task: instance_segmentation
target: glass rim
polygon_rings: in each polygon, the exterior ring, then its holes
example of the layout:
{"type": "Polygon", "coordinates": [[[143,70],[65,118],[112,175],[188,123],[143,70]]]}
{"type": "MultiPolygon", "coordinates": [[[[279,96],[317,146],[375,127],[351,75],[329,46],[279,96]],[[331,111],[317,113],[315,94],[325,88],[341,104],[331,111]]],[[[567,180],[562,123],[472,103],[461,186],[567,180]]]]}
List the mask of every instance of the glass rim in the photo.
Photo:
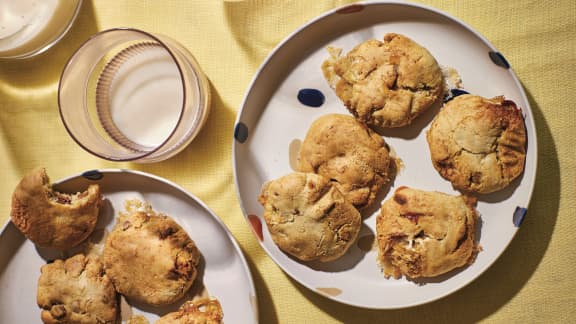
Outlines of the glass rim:
{"type": "MultiPolygon", "coordinates": [[[[182,121],[186,103],[188,99],[186,93],[186,86],[182,69],[175,55],[169,45],[153,34],[136,28],[128,27],[116,27],[100,31],[92,35],[77,48],[67,61],[62,70],[58,87],[58,104],[60,116],[66,130],[72,139],[82,148],[93,155],[108,161],[121,162],[125,162],[136,161],[147,157],[155,153],[165,146],[168,141],[172,139],[175,133],[182,121]],[[161,46],[170,56],[177,68],[182,84],[183,99],[181,105],[177,123],[170,131],[166,138],[159,144],[148,151],[125,158],[121,158],[106,156],[98,153],[91,149],[80,141],[71,130],[67,123],[63,112],[61,99],[62,87],[62,81],[72,62],[77,55],[83,48],[96,39],[101,37],[106,34],[113,33],[119,31],[128,31],[143,35],[150,38],[161,46]]],[[[191,69],[197,81],[200,98],[202,98],[202,94],[200,90],[200,83],[201,81],[195,68],[191,69]]],[[[193,128],[198,127],[198,119],[202,112],[199,108],[195,114],[193,128]]],[[[173,149],[168,149],[166,153],[170,153],[173,149]]],[[[82,109],[86,108],[83,105],[82,109]]]]}

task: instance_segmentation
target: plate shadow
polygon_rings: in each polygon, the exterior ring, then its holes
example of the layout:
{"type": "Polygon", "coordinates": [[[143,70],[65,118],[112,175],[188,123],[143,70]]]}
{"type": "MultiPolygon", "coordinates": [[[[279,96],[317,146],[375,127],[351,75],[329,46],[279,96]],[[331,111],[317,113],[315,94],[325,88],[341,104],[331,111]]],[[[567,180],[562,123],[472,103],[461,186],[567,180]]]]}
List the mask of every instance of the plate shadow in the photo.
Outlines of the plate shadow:
{"type": "Polygon", "coordinates": [[[254,283],[258,295],[257,299],[258,305],[258,317],[260,323],[279,323],[275,308],[274,301],[268,286],[258,269],[254,262],[251,255],[241,247],[242,253],[246,256],[246,260],[251,272],[254,283]]]}

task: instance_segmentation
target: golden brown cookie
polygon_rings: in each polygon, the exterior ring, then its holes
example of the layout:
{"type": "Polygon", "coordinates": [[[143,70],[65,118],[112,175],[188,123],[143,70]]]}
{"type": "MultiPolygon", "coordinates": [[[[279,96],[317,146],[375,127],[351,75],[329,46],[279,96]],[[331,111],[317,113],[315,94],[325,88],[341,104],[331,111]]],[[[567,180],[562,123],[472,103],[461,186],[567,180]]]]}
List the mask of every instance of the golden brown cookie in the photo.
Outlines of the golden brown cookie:
{"type": "Polygon", "coordinates": [[[385,35],[383,41],[372,39],[358,45],[344,56],[340,55],[341,51],[334,48],[329,48],[331,57],[321,64],[324,75],[338,96],[354,116],[364,123],[380,127],[400,127],[410,124],[412,120],[421,114],[441,99],[444,91],[444,83],[442,71],[435,59],[426,49],[407,37],[399,34],[390,33],[385,35]]]}
{"type": "Polygon", "coordinates": [[[172,303],[182,297],[191,286],[197,275],[197,268],[200,258],[200,253],[192,239],[188,235],[172,218],[161,213],[155,213],[149,204],[134,200],[128,200],[126,204],[126,213],[121,212],[113,229],[106,239],[103,254],[104,265],[118,292],[130,300],[153,305],[160,305],[172,303]]]}
{"type": "Polygon", "coordinates": [[[450,181],[455,188],[464,192],[489,193],[502,189],[523,172],[526,154],[526,130],[523,117],[520,111],[513,102],[500,97],[489,99],[474,95],[461,95],[445,104],[433,121],[431,126],[427,133],[427,140],[430,148],[431,158],[434,166],[441,176],[450,181]]]}
{"type": "Polygon", "coordinates": [[[462,196],[454,196],[438,192],[429,192],[400,186],[395,192],[392,198],[388,199],[383,205],[376,221],[376,229],[378,245],[378,260],[386,277],[398,278],[402,275],[412,278],[436,276],[473,262],[478,250],[475,240],[475,226],[478,215],[475,209],[476,200],[470,197],[462,196]]]}
{"type": "Polygon", "coordinates": [[[295,172],[268,182],[263,185],[258,201],[263,205],[265,210],[263,216],[273,240],[281,250],[303,261],[318,260],[324,262],[335,260],[343,255],[357,238],[361,224],[361,216],[355,207],[346,200],[344,196],[328,178],[312,173],[295,172]]]}
{"type": "Polygon", "coordinates": [[[219,324],[223,323],[223,312],[220,304],[218,300],[205,298],[206,299],[200,299],[193,301],[188,301],[181,306],[177,312],[168,313],[160,318],[155,324],[219,324]]]}
{"type": "Polygon", "coordinates": [[[328,114],[322,116],[313,122],[300,148],[298,167],[299,171],[316,173],[337,182],[339,190],[345,195],[346,199],[359,209],[369,206],[385,183],[389,181],[389,175],[391,159],[389,148],[382,137],[351,116],[338,114],[328,114]]]}
{"type": "Polygon", "coordinates": [[[111,281],[105,273],[101,262],[96,257],[88,257],[78,254],[65,260],[56,260],[52,263],[42,266],[37,291],[37,303],[42,309],[41,318],[44,323],[74,323],[79,324],[84,323],[88,324],[97,323],[115,323],[118,309],[117,294],[111,281]]]}
{"type": "Polygon", "coordinates": [[[138,315],[133,315],[128,318],[126,322],[126,324],[150,324],[150,323],[143,315],[137,314],[138,315]]]}
{"type": "Polygon", "coordinates": [[[38,168],[25,175],[15,189],[12,198],[11,220],[16,227],[30,240],[39,246],[60,249],[66,249],[76,246],[86,239],[93,231],[98,219],[99,208],[102,200],[99,186],[95,184],[89,185],[86,191],[73,194],[62,193],[52,189],[48,176],[44,168],[38,168]]]}

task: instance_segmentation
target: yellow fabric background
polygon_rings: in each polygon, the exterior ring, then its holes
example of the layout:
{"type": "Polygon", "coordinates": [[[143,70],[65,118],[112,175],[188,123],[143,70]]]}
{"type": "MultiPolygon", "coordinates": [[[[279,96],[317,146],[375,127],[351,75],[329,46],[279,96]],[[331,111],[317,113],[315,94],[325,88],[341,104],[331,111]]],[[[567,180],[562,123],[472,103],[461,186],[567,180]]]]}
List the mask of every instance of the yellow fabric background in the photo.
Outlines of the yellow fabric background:
{"type": "Polygon", "coordinates": [[[324,11],[353,1],[259,1],[185,0],[155,1],[85,0],[80,16],[69,34],[56,46],[44,54],[29,60],[0,62],[0,225],[8,220],[12,190],[24,173],[37,166],[45,166],[53,180],[93,168],[127,168],[145,171],[164,177],[181,185],[200,198],[222,218],[241,245],[248,259],[257,288],[261,323],[380,323],[389,322],[426,323],[510,322],[515,323],[561,323],[574,321],[576,302],[576,282],[571,275],[576,264],[573,229],[576,225],[576,158],[576,115],[572,101],[576,60],[576,2],[571,0],[553,1],[467,1],[433,0],[420,2],[442,10],[466,22],[491,41],[508,60],[528,94],[537,128],[539,151],[536,186],[526,219],[510,246],[491,268],[471,284],[452,295],[432,303],[408,309],[384,311],[365,310],[336,303],[304,288],[284,274],[261,249],[243,218],[237,199],[232,176],[231,150],[234,121],[245,92],[257,68],[276,45],[296,28],[324,11]],[[182,153],[167,161],[155,164],[112,163],[93,157],[78,147],[69,137],[59,119],[57,103],[57,84],[64,62],[82,42],[97,31],[120,26],[129,26],[172,36],[192,51],[212,83],[213,109],[206,126],[195,141],[182,153]]]}

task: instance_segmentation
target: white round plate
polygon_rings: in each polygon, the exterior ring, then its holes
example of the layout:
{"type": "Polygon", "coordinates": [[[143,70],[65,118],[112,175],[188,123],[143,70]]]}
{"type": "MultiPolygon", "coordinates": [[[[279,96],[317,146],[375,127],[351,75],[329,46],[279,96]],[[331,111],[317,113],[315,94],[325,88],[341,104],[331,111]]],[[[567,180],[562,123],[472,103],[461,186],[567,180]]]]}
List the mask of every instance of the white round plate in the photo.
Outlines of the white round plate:
{"type": "MultiPolygon", "coordinates": [[[[261,66],[248,89],[236,122],[233,147],[233,166],[238,194],[245,217],[257,234],[262,226],[260,243],[269,256],[289,275],[306,287],[336,301],[365,308],[382,309],[400,308],[422,304],[445,296],[461,288],[479,276],[498,258],[513,238],[525,214],[534,186],[537,152],[535,128],[528,101],[520,84],[504,58],[487,40],[462,22],[433,8],[402,2],[371,2],[357,4],[330,11],[304,25],[280,43],[261,66]],[[480,196],[477,208],[481,215],[479,242],[483,249],[472,265],[429,280],[411,281],[384,278],[376,262],[377,252],[369,247],[374,240],[377,206],[371,215],[367,215],[357,244],[340,260],[325,264],[299,262],[280,251],[271,239],[262,217],[263,209],[256,200],[263,183],[292,172],[290,158],[294,159],[298,141],[303,139],[311,123],[320,116],[329,113],[349,114],[324,79],[320,67],[322,62],[329,57],[326,47],[330,45],[342,48],[345,54],[359,43],[371,38],[381,39],[388,32],[404,34],[427,48],[442,66],[455,68],[462,78],[464,90],[486,97],[502,95],[515,102],[524,114],[528,137],[527,156],[524,173],[507,188],[497,193],[480,196]],[[300,89],[317,89],[325,95],[325,104],[316,108],[301,104],[297,97],[300,89]]],[[[449,182],[442,179],[432,166],[425,134],[437,108],[421,116],[408,127],[385,131],[384,138],[404,164],[382,201],[390,196],[397,187],[405,186],[456,194],[449,182]]]]}
{"type": "MultiPolygon", "coordinates": [[[[202,254],[204,267],[192,289],[202,290],[220,301],[226,322],[257,323],[257,306],[256,293],[249,268],[239,247],[231,234],[217,216],[201,201],[177,185],[159,177],[137,171],[121,170],[94,170],[89,172],[64,179],[55,183],[54,187],[63,192],[76,192],[85,190],[89,184],[99,183],[105,200],[94,235],[109,232],[114,225],[118,212],[124,210],[124,200],[134,198],[149,202],[154,210],[170,215],[178,224],[182,226],[195,242],[202,254]]],[[[40,310],[36,303],[36,290],[41,266],[51,259],[58,258],[59,252],[38,248],[21,234],[10,221],[4,228],[0,237],[0,323],[40,323],[40,310]]],[[[165,313],[176,310],[183,300],[171,305],[159,307],[131,306],[123,302],[122,313],[122,321],[126,321],[130,314],[141,314],[152,322],[165,313]]],[[[104,238],[96,242],[102,243],[104,238]]]]}

